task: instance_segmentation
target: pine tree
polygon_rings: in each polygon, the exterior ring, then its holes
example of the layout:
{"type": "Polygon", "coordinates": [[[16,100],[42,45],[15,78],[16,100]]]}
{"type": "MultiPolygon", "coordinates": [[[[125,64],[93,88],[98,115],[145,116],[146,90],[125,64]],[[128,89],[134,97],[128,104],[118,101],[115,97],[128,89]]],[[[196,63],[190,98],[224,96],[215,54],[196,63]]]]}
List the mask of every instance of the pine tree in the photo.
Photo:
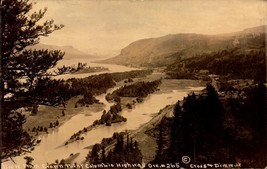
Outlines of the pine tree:
{"type": "Polygon", "coordinates": [[[68,89],[62,82],[50,79],[50,75],[56,75],[73,71],[75,70],[69,67],[64,69],[60,69],[52,74],[47,73],[48,69],[55,67],[58,61],[62,59],[64,55],[64,53],[58,50],[53,51],[43,50],[33,50],[29,47],[38,44],[41,36],[47,36],[53,32],[61,29],[64,25],[56,25],[53,20],[51,20],[40,22],[47,10],[46,8],[37,12],[32,12],[33,3],[29,0],[1,0],[0,13],[1,11],[1,71],[0,75],[1,83],[1,105],[3,105],[0,114],[2,115],[1,128],[2,141],[1,145],[1,158],[6,158],[14,155],[18,155],[23,152],[30,150],[35,143],[31,138],[28,133],[23,130],[22,126],[25,121],[25,117],[15,110],[21,107],[43,104],[51,105],[60,104],[69,98],[70,94],[65,94],[68,89]],[[23,82],[19,79],[24,79],[23,82]],[[47,86],[54,86],[51,88],[47,86]]]}
{"type": "Polygon", "coordinates": [[[107,160],[105,151],[105,147],[103,146],[102,145],[101,157],[101,161],[104,163],[106,163],[107,160]]]}
{"type": "Polygon", "coordinates": [[[159,125],[159,132],[157,140],[157,149],[156,153],[155,162],[160,163],[161,161],[161,160],[165,160],[163,159],[162,158],[163,152],[163,145],[164,147],[163,140],[163,127],[161,122],[159,125]]]}
{"type": "Polygon", "coordinates": [[[223,123],[222,121],[223,119],[222,114],[222,110],[223,108],[219,99],[218,94],[215,89],[211,84],[207,84],[206,89],[206,97],[204,97],[203,104],[204,105],[202,115],[203,123],[204,123],[206,127],[206,131],[209,132],[210,135],[216,135],[221,132],[222,127],[223,123]]]}
{"type": "Polygon", "coordinates": [[[62,116],[65,116],[65,110],[63,108],[62,112],[62,116]]]}
{"type": "Polygon", "coordinates": [[[171,163],[172,162],[177,162],[179,158],[178,156],[180,152],[181,154],[181,149],[180,149],[183,145],[182,139],[181,141],[182,132],[181,128],[182,114],[183,116],[179,100],[175,105],[173,113],[173,119],[171,127],[170,138],[170,145],[168,151],[171,163]]]}
{"type": "Polygon", "coordinates": [[[117,139],[117,141],[115,145],[114,152],[115,153],[119,153],[123,152],[124,148],[123,135],[119,135],[117,139]]]}
{"type": "Polygon", "coordinates": [[[26,162],[25,169],[33,169],[34,165],[33,166],[32,161],[35,160],[31,157],[27,156],[23,158],[27,161],[26,162]]]}
{"type": "Polygon", "coordinates": [[[95,164],[99,163],[100,159],[99,158],[98,152],[99,152],[98,146],[100,145],[97,144],[93,146],[89,159],[90,163],[95,164]]]}

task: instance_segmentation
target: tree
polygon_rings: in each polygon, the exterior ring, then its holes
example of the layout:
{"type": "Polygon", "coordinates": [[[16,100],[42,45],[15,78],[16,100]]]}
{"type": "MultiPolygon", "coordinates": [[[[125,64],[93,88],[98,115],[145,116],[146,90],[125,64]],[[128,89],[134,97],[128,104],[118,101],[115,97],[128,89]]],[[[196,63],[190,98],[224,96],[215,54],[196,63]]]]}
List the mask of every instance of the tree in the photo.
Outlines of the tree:
{"type": "Polygon", "coordinates": [[[222,112],[223,108],[220,100],[219,99],[218,94],[215,89],[211,84],[207,84],[206,89],[206,95],[207,95],[204,99],[202,104],[204,109],[202,114],[203,120],[204,125],[205,123],[206,129],[209,133],[210,132],[211,135],[216,135],[220,133],[223,127],[223,121],[222,123],[223,117],[222,112]]]}
{"type": "Polygon", "coordinates": [[[31,110],[32,115],[36,115],[38,111],[38,105],[34,105],[32,111],[31,110]]]}
{"type": "Polygon", "coordinates": [[[160,160],[163,154],[164,143],[163,142],[163,126],[161,122],[159,125],[159,134],[157,138],[157,149],[155,159],[156,162],[160,162],[160,160]]]}
{"type": "Polygon", "coordinates": [[[65,110],[63,108],[62,112],[62,116],[65,116],[65,110]]]}
{"type": "Polygon", "coordinates": [[[55,126],[58,126],[59,125],[59,121],[57,120],[56,119],[55,126]]]}
{"type": "Polygon", "coordinates": [[[47,10],[46,8],[37,12],[32,12],[33,3],[28,0],[0,0],[1,22],[1,72],[1,105],[5,105],[1,110],[2,119],[1,130],[2,139],[3,141],[1,145],[1,157],[6,158],[12,155],[18,155],[23,152],[28,151],[34,144],[34,140],[30,137],[28,133],[23,130],[22,126],[25,121],[25,117],[16,109],[23,107],[41,104],[51,105],[62,104],[69,96],[62,95],[69,88],[62,82],[49,79],[53,76],[74,71],[76,70],[70,67],[60,68],[56,71],[49,73],[48,70],[55,67],[58,61],[62,59],[64,55],[64,53],[58,50],[53,51],[43,50],[34,50],[30,49],[30,46],[37,44],[42,36],[47,36],[53,32],[61,29],[64,25],[56,25],[53,20],[43,21],[42,20],[47,10]],[[53,93],[45,91],[50,84],[55,86],[54,91],[61,89],[60,92],[53,93]],[[43,95],[48,92],[52,96],[43,95]]]}
{"type": "Polygon", "coordinates": [[[101,155],[101,159],[103,163],[106,163],[106,158],[105,147],[103,145],[102,147],[101,150],[102,148],[101,155]]]}
{"type": "Polygon", "coordinates": [[[100,148],[101,150],[100,145],[101,144],[98,144],[94,145],[91,152],[89,156],[89,162],[93,164],[95,164],[99,163],[100,160],[99,155],[99,153],[98,155],[100,148]]]}
{"type": "Polygon", "coordinates": [[[168,152],[169,153],[170,161],[173,162],[177,162],[179,158],[179,156],[178,156],[181,151],[181,147],[183,146],[183,140],[181,136],[183,134],[182,131],[181,126],[182,118],[183,112],[182,114],[182,109],[180,105],[180,101],[178,101],[175,105],[173,112],[174,117],[173,118],[171,126],[170,139],[170,144],[168,152]]]}
{"type": "Polygon", "coordinates": [[[33,169],[34,165],[33,166],[32,161],[35,160],[31,157],[27,156],[23,158],[27,161],[26,162],[25,169],[33,169]]]}

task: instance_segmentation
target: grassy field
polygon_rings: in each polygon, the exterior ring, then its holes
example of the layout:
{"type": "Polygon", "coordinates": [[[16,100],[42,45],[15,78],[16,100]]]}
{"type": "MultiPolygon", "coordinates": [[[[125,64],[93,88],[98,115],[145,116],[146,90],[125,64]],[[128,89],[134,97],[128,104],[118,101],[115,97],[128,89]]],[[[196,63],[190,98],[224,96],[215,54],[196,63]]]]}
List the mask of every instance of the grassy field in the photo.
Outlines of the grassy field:
{"type": "Polygon", "coordinates": [[[185,80],[169,79],[162,79],[162,83],[159,88],[161,89],[159,90],[165,91],[174,90],[178,90],[185,89],[189,87],[194,87],[205,86],[206,84],[205,82],[198,80],[191,80],[183,79],[185,80]]]}
{"type": "Polygon", "coordinates": [[[33,127],[43,126],[44,128],[48,128],[48,132],[49,132],[53,129],[49,128],[50,124],[51,123],[55,123],[58,119],[59,125],[60,125],[67,121],[68,120],[75,115],[79,113],[83,110],[89,110],[87,111],[82,111],[88,114],[85,115],[90,115],[90,114],[86,112],[98,112],[102,110],[103,110],[104,105],[100,104],[97,104],[89,105],[89,107],[79,107],[75,108],[75,103],[81,98],[79,97],[74,97],[67,102],[66,106],[66,110],[64,111],[65,115],[62,114],[63,106],[54,106],[56,107],[48,106],[39,106],[38,111],[36,115],[31,115],[30,113],[26,113],[27,120],[23,127],[27,131],[33,136],[41,134],[45,134],[45,132],[32,132],[33,127]]]}

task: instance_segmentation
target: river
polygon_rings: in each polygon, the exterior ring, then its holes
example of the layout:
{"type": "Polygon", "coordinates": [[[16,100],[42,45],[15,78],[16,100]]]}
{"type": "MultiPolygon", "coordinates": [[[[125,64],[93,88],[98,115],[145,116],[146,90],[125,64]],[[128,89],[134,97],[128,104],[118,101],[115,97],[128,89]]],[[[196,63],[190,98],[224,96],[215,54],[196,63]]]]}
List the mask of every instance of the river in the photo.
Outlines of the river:
{"type": "Polygon", "coordinates": [[[100,74],[105,73],[123,72],[126,71],[137,70],[137,68],[133,68],[120,65],[108,64],[93,63],[91,60],[87,59],[82,59],[84,60],[78,59],[73,59],[71,60],[63,60],[59,61],[58,65],[57,66],[59,67],[64,65],[67,66],[77,65],[79,62],[83,63],[87,63],[87,66],[94,67],[104,67],[108,68],[108,71],[94,72],[90,73],[72,74],[66,74],[54,77],[57,79],[61,79],[76,78],[83,78],[88,76],[100,74]]]}
{"type": "MultiPolygon", "coordinates": [[[[157,113],[161,109],[167,105],[173,104],[177,102],[177,100],[181,100],[191,91],[199,91],[204,88],[201,86],[191,86],[185,87],[183,86],[189,82],[185,80],[176,80],[180,83],[184,83],[182,87],[168,88],[168,90],[161,90],[149,95],[143,102],[135,105],[134,109],[124,109],[121,114],[127,118],[127,122],[114,124],[111,126],[100,126],[88,132],[84,135],[84,140],[71,143],[66,146],[62,146],[67,139],[74,133],[92,124],[95,120],[100,118],[103,110],[97,113],[91,112],[90,116],[86,115],[82,111],[76,115],[59,127],[55,129],[50,133],[42,136],[42,142],[30,153],[13,158],[14,162],[10,161],[10,160],[2,163],[2,168],[6,169],[10,166],[14,166],[21,169],[24,168],[25,161],[23,156],[29,156],[34,158],[33,165],[34,163],[36,169],[45,167],[47,163],[53,163],[56,159],[60,160],[68,157],[72,154],[80,153],[78,157],[74,159],[75,162],[80,163],[84,161],[89,150],[84,148],[97,143],[100,143],[103,138],[111,137],[114,132],[119,132],[127,130],[137,129],[141,125],[147,122],[151,119],[153,114],[157,113]]],[[[121,72],[134,69],[129,67],[100,64],[93,64],[99,66],[108,67],[111,72],[121,72]]],[[[105,99],[105,94],[100,95],[96,98],[105,104],[105,108],[107,111],[112,104],[107,102],[105,99]]],[[[86,74],[80,74],[79,77],[84,77],[89,76],[86,74]]],[[[115,88],[109,89],[107,93],[117,89],[115,88]]],[[[71,77],[64,75],[63,79],[71,77]]],[[[168,81],[164,81],[164,83],[168,83],[168,81]]]]}

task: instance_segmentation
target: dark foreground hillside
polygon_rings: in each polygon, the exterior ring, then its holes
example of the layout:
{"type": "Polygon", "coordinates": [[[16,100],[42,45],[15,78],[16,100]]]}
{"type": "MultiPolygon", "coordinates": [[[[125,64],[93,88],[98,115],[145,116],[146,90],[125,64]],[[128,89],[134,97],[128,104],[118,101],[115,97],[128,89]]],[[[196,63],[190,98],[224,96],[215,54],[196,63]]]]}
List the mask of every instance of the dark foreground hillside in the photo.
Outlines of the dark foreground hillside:
{"type": "Polygon", "coordinates": [[[202,94],[197,95],[193,93],[189,95],[181,102],[177,102],[173,112],[174,118],[164,118],[158,126],[148,132],[156,138],[158,147],[155,158],[151,163],[152,164],[180,163],[182,166],[187,167],[191,164],[195,164],[203,167],[209,164],[215,166],[215,164],[227,164],[228,168],[240,167],[245,168],[251,167],[262,168],[266,167],[266,87],[261,83],[242,89],[244,93],[242,97],[233,97],[227,98],[220,96],[211,85],[207,86],[206,91],[202,94]],[[184,156],[187,156],[192,160],[188,165],[182,160],[184,156]]]}

